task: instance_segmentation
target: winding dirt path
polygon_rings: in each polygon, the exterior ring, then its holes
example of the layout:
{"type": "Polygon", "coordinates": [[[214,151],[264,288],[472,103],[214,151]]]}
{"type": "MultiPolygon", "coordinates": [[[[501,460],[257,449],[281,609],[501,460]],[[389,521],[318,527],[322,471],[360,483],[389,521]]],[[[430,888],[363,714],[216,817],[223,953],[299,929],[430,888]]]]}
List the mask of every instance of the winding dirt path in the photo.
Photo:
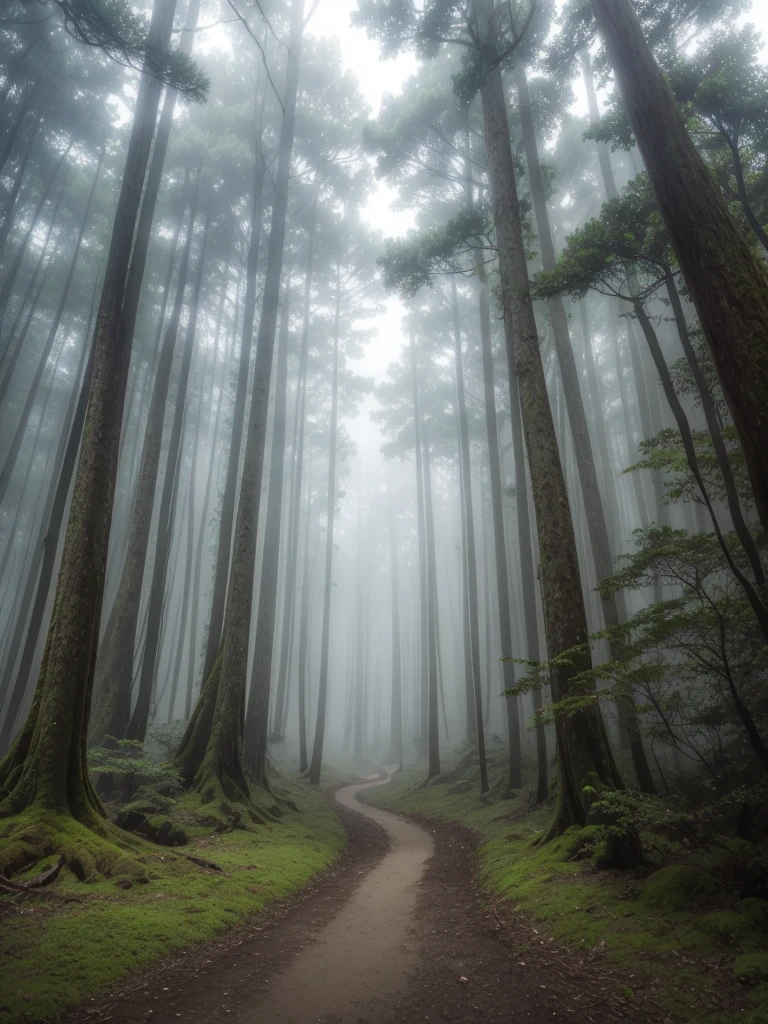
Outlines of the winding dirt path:
{"type": "Polygon", "coordinates": [[[581,954],[559,948],[505,903],[494,901],[475,881],[477,835],[458,825],[427,820],[414,822],[356,801],[360,790],[388,783],[388,778],[349,787],[336,793],[336,811],[349,834],[349,844],[339,862],[314,883],[214,941],[185,949],[140,979],[133,978],[109,996],[65,1015],[68,1024],[370,1024],[547,1024],[567,1021],[573,1024],[673,1024],[641,993],[628,1005],[621,994],[624,983],[597,952],[581,954]]]}
{"type": "Polygon", "coordinates": [[[267,1020],[275,1024],[308,1024],[364,1021],[368,1024],[383,1024],[391,1019],[393,1002],[407,990],[409,973],[418,955],[418,945],[411,927],[416,905],[419,884],[433,850],[433,839],[424,829],[387,812],[358,803],[356,796],[361,790],[388,783],[389,778],[353,786],[338,791],[336,802],[379,824],[389,836],[390,848],[378,865],[367,874],[344,906],[316,937],[271,984],[257,1005],[231,1018],[238,1024],[252,1024],[267,1020]]]}

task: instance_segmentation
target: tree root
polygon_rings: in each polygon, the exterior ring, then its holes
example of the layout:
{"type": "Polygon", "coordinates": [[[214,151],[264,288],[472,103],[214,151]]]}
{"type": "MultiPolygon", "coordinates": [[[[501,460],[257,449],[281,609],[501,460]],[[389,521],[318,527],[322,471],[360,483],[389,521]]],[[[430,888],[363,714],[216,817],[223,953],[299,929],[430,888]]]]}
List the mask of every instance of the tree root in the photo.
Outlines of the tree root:
{"type": "Polygon", "coordinates": [[[28,882],[14,882],[8,875],[4,878],[0,879],[1,884],[19,891],[25,891],[39,888],[51,884],[58,876],[65,861],[64,855],[60,854],[55,864],[49,868],[43,871],[28,882]]]}

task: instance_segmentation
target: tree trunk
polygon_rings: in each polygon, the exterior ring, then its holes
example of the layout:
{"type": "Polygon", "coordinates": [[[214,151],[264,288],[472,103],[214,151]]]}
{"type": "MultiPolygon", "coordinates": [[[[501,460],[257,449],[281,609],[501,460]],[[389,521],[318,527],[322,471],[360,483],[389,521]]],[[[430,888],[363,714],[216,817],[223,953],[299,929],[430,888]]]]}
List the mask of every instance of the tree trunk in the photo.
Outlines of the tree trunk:
{"type": "Polygon", "coordinates": [[[486,762],[482,699],[482,679],[480,662],[479,607],[478,593],[476,547],[473,500],[472,495],[468,421],[466,408],[458,298],[455,278],[451,282],[457,398],[457,410],[461,482],[463,539],[463,563],[465,567],[467,605],[465,619],[468,623],[471,677],[466,683],[472,697],[468,702],[468,728],[467,733],[469,741],[477,744],[480,767],[481,794],[489,789],[486,762]],[[470,730],[472,721],[475,727],[470,730]]]}
{"type": "Polygon", "coordinates": [[[635,312],[655,363],[678,428],[691,472],[699,488],[711,519],[715,534],[730,570],[741,586],[757,619],[764,637],[768,642],[768,609],[750,581],[741,571],[732,558],[707,492],[705,483],[699,468],[693,437],[687,417],[677,395],[655,332],[641,301],[634,301],[635,312]]]}
{"type": "Polygon", "coordinates": [[[18,454],[21,447],[45,368],[47,364],[68,300],[71,286],[78,263],[82,241],[88,221],[103,162],[104,150],[101,149],[96,172],[87,200],[80,227],[59,302],[57,306],[32,380],[28,388],[26,400],[8,453],[0,475],[0,505],[3,502],[18,454]]]}
{"type": "MultiPolygon", "coordinates": [[[[71,149],[70,143],[56,165],[37,204],[28,228],[19,244],[13,259],[0,287],[0,325],[2,323],[17,277],[46,201],[62,166],[71,149]]],[[[66,182],[66,175],[55,203],[54,210],[48,224],[45,242],[42,248],[40,260],[45,252],[63,193],[66,182]]],[[[5,347],[1,352],[4,359],[7,348],[7,342],[5,347]]]]}
{"type": "Polygon", "coordinates": [[[298,669],[297,673],[298,691],[299,764],[299,771],[304,774],[308,769],[307,720],[306,713],[307,677],[311,600],[311,581],[312,575],[310,563],[309,544],[311,500],[311,472],[307,484],[307,518],[304,548],[300,610],[298,669]]]}
{"type": "MultiPolygon", "coordinates": [[[[12,814],[32,805],[56,812],[69,813],[88,826],[103,830],[103,811],[88,779],[85,749],[116,474],[120,430],[130,355],[120,344],[120,319],[134,233],[154,131],[161,88],[159,80],[145,73],[140,80],[133,125],[111,239],[94,340],[94,370],[80,456],[50,627],[34,700],[27,722],[0,766],[0,790],[6,795],[0,807],[0,816],[12,814]]],[[[169,42],[175,4],[167,1],[155,3],[149,36],[153,46],[164,48],[169,42]]]]}
{"type": "Polygon", "coordinates": [[[390,717],[390,731],[391,737],[390,756],[402,771],[403,761],[403,718],[402,695],[402,667],[399,578],[399,562],[397,524],[390,491],[388,503],[390,544],[391,621],[392,625],[392,671],[390,717]]]}
{"type": "Polygon", "coordinates": [[[223,793],[231,799],[249,799],[249,789],[242,765],[241,750],[258,521],[270,383],[277,320],[287,215],[290,171],[294,135],[300,59],[303,30],[303,0],[293,0],[284,96],[284,109],[278,151],[278,160],[264,291],[257,344],[253,386],[227,601],[220,656],[203,689],[200,699],[215,702],[210,726],[195,712],[175,759],[187,783],[211,799],[223,793]],[[205,690],[215,684],[215,694],[207,698],[205,690]]]}
{"type": "Polygon", "coordinates": [[[75,381],[83,380],[73,389],[51,480],[35,548],[35,553],[19,606],[17,618],[6,656],[0,688],[0,709],[6,692],[11,691],[0,731],[0,758],[5,754],[13,738],[15,725],[29,685],[32,666],[42,632],[68,496],[76,464],[87,406],[93,367],[92,349],[89,344],[96,296],[94,287],[93,301],[84,340],[81,362],[85,359],[85,371],[80,367],[75,381]],[[21,649],[21,655],[17,669],[16,662],[21,649]]]}
{"type": "MultiPolygon", "coordinates": [[[[195,566],[192,590],[192,605],[189,655],[183,721],[187,722],[190,718],[195,678],[195,671],[197,652],[197,630],[199,615],[200,584],[204,544],[206,536],[214,469],[218,465],[216,457],[216,441],[218,437],[221,412],[224,401],[223,397],[227,376],[231,362],[233,342],[223,360],[223,374],[212,431],[208,420],[208,440],[210,456],[203,503],[200,528],[195,558],[195,566]]],[[[211,391],[212,396],[216,378],[216,365],[220,341],[223,313],[227,290],[226,279],[222,285],[214,345],[214,362],[212,374],[211,391]]],[[[235,332],[233,328],[232,339],[235,332]]]]}
{"type": "Polygon", "coordinates": [[[336,304],[332,363],[331,404],[326,525],[326,547],[319,683],[316,725],[312,755],[309,770],[309,781],[314,785],[320,785],[327,710],[328,675],[331,616],[332,578],[336,491],[336,456],[338,421],[338,384],[341,287],[340,262],[337,261],[336,284],[336,304]]]}
{"type": "MultiPolygon", "coordinates": [[[[516,378],[520,389],[522,419],[529,461],[540,554],[540,575],[549,659],[555,659],[566,651],[574,652],[568,663],[552,664],[550,675],[555,702],[578,693],[592,697],[595,687],[583,682],[574,690],[573,677],[591,668],[586,619],[572,521],[545,382],[528,280],[528,272],[503,87],[499,68],[493,61],[481,79],[481,99],[501,281],[501,297],[511,388],[516,378]]],[[[556,723],[559,775],[558,802],[549,835],[559,833],[570,825],[585,823],[590,800],[583,788],[594,774],[604,785],[621,785],[596,699],[570,717],[558,716],[556,723]]],[[[480,40],[493,39],[493,14],[487,0],[474,0],[480,40]]]]}
{"type": "Polygon", "coordinates": [[[298,557],[304,447],[307,362],[316,221],[317,195],[312,207],[311,222],[308,237],[307,263],[305,277],[303,320],[295,403],[291,465],[290,511],[289,515],[287,557],[281,631],[280,660],[273,725],[273,731],[276,736],[284,735],[288,703],[287,699],[289,666],[291,658],[298,557]]]}
{"type": "Polygon", "coordinates": [[[762,524],[768,527],[768,274],[763,260],[754,254],[731,216],[721,192],[690,137],[665,80],[651,52],[629,0],[592,0],[593,10],[617,78],[661,213],[711,352],[744,451],[762,524]]]}
{"type": "MultiPolygon", "coordinates": [[[[127,546],[120,583],[110,613],[107,628],[100,643],[94,687],[94,699],[89,732],[89,743],[99,746],[106,735],[121,739],[125,738],[130,720],[134,657],[142,591],[161,455],[162,438],[172,366],[183,306],[200,184],[198,174],[179,271],[174,305],[160,352],[143,440],[141,459],[129,528],[127,546]]],[[[180,224],[186,210],[189,180],[189,169],[185,174],[180,224]]],[[[163,531],[162,518],[158,525],[158,545],[163,531]]],[[[172,468],[175,463],[169,462],[166,478],[173,476],[172,468]]]]}
{"type": "Polygon", "coordinates": [[[440,761],[439,704],[440,690],[439,639],[439,613],[437,593],[435,536],[431,478],[430,449],[426,422],[422,422],[420,443],[424,478],[425,532],[427,561],[428,631],[428,765],[427,782],[439,775],[441,770],[440,761]]]}
{"type": "MultiPolygon", "coordinates": [[[[175,519],[175,511],[188,390],[188,383],[198,324],[199,303],[205,266],[205,259],[215,193],[211,190],[201,237],[196,272],[189,304],[187,326],[177,386],[175,403],[159,510],[152,576],[148,601],[148,620],[146,640],[142,658],[137,699],[125,733],[126,738],[143,742],[148,724],[159,650],[161,641],[162,613],[166,588],[166,579],[175,519]]],[[[186,283],[188,256],[195,225],[202,167],[199,166],[190,212],[189,235],[177,286],[176,304],[168,330],[176,336],[186,283]]]]}
{"type": "Polygon", "coordinates": [[[266,95],[266,83],[262,95],[256,135],[256,158],[251,209],[251,226],[246,265],[246,287],[244,299],[242,334],[227,472],[220,516],[215,563],[213,587],[202,679],[206,680],[212,671],[220,650],[227,595],[241,449],[246,427],[246,405],[250,362],[253,339],[258,267],[259,263],[264,185],[266,166],[262,153],[264,100],[266,95]]]}
{"type": "MultiPolygon", "coordinates": [[[[508,563],[503,513],[501,471],[492,347],[490,309],[487,297],[487,286],[484,281],[480,286],[479,301],[481,346],[485,412],[494,543],[494,560],[501,654],[504,690],[515,686],[514,655],[512,637],[508,563]]],[[[517,697],[507,695],[505,699],[508,732],[509,764],[508,791],[520,790],[523,786],[520,735],[519,702],[517,697]]],[[[521,472],[516,463],[516,476],[521,472]]]]}
{"type": "Polygon", "coordinates": [[[263,551],[250,690],[245,721],[244,744],[244,763],[251,781],[265,789],[269,789],[266,773],[270,693],[274,647],[276,606],[277,602],[284,480],[289,331],[291,291],[288,272],[283,305],[275,379],[274,407],[267,508],[264,530],[265,541],[263,551]]]}
{"type": "Polygon", "coordinates": [[[666,287],[684,353],[691,368],[699,394],[705,418],[724,484],[727,505],[735,531],[744,550],[758,586],[766,586],[765,572],[756,543],[743,517],[737,486],[721,429],[714,400],[692,344],[681,300],[670,270],[666,282],[666,287]]]}

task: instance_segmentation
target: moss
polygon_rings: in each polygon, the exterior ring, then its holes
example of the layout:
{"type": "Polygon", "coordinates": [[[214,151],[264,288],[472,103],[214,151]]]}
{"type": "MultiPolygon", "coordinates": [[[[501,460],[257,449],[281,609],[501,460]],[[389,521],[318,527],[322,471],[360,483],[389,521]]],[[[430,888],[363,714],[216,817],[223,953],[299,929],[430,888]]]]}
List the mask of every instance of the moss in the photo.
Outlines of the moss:
{"type": "Polygon", "coordinates": [[[754,897],[750,897],[740,901],[737,907],[738,912],[745,917],[753,928],[763,931],[768,931],[768,901],[754,897]]]}
{"type": "Polygon", "coordinates": [[[604,955],[608,963],[632,975],[631,988],[636,999],[646,990],[665,1005],[660,1017],[701,1024],[719,996],[717,975],[699,966],[699,960],[768,947],[768,937],[757,928],[750,915],[760,916],[760,901],[742,901],[732,910],[722,888],[702,856],[700,867],[669,866],[644,878],[625,873],[596,871],[592,860],[601,855],[602,833],[598,826],[573,827],[547,844],[536,843],[551,820],[548,807],[530,811],[523,798],[505,802],[492,786],[504,770],[502,760],[491,745],[492,791],[480,802],[477,785],[472,792],[455,792],[449,787],[418,787],[425,774],[423,763],[396,775],[391,785],[364,792],[362,799],[377,806],[461,823],[476,830],[482,838],[478,850],[478,875],[486,888],[504,897],[516,909],[533,919],[542,939],[548,934],[572,949],[604,955]],[[738,937],[736,946],[723,944],[732,937],[738,937]]]}
{"type": "Polygon", "coordinates": [[[639,898],[644,904],[672,911],[680,911],[692,906],[713,895],[720,887],[716,879],[709,874],[696,868],[683,865],[674,865],[660,869],[650,876],[642,888],[639,898]]]}
{"type": "MultiPolygon", "coordinates": [[[[298,781],[281,782],[279,791],[299,808],[299,812],[286,812],[280,822],[217,833],[201,825],[192,812],[201,809],[199,799],[188,798],[173,807],[174,821],[190,835],[190,852],[217,863],[223,870],[215,874],[202,870],[174,850],[161,849],[129,834],[131,857],[78,826],[67,839],[69,846],[90,843],[88,856],[110,870],[94,873],[90,884],[84,887],[67,867],[50,891],[82,901],[75,903],[28,897],[22,914],[5,917],[0,935],[0,1024],[54,1020],[65,1010],[114,987],[124,976],[144,969],[172,951],[214,937],[302,885],[339,856],[346,842],[344,831],[319,792],[298,781]],[[100,843],[111,851],[114,860],[107,866],[100,843]]],[[[0,864],[7,847],[0,832],[0,864]]]]}
{"type": "Polygon", "coordinates": [[[723,910],[705,914],[698,919],[697,926],[700,930],[711,936],[719,943],[724,946],[740,946],[744,948],[745,943],[750,944],[750,934],[752,930],[749,923],[744,916],[735,911],[723,910]]]}
{"type": "Polygon", "coordinates": [[[733,975],[736,980],[743,984],[750,986],[755,986],[761,983],[768,983],[768,952],[753,952],[744,954],[736,958],[733,965],[733,975]]]}

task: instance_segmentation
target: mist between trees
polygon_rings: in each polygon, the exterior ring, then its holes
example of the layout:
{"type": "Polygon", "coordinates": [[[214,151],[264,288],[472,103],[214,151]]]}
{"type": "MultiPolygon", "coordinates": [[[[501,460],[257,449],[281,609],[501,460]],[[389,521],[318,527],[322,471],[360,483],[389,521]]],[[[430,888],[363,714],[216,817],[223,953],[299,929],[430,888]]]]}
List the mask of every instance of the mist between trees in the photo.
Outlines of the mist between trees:
{"type": "Polygon", "coordinates": [[[136,795],[137,762],[156,763],[170,787],[259,823],[276,815],[270,791],[278,772],[300,771],[318,785],[329,753],[380,763],[423,761],[425,783],[441,777],[441,754],[463,744],[479,788],[553,806],[544,842],[572,826],[605,826],[608,863],[625,868],[646,864],[642,836],[663,794],[689,826],[762,839],[767,818],[765,528],[768,523],[768,177],[768,79],[757,29],[736,19],[750,7],[739,0],[412,3],[361,0],[352,18],[389,54],[414,52],[418,69],[372,113],[323,25],[323,2],[155,0],[128,16],[119,3],[9,3],[0,19],[0,810],[1,865],[12,872],[57,849],[83,878],[107,871],[111,846],[130,858],[134,839],[108,817],[136,795]],[[415,225],[402,239],[368,224],[367,203],[383,181],[415,225]],[[402,324],[383,314],[391,294],[403,301],[402,324]],[[39,826],[31,845],[18,839],[31,814],[39,826]]]}

